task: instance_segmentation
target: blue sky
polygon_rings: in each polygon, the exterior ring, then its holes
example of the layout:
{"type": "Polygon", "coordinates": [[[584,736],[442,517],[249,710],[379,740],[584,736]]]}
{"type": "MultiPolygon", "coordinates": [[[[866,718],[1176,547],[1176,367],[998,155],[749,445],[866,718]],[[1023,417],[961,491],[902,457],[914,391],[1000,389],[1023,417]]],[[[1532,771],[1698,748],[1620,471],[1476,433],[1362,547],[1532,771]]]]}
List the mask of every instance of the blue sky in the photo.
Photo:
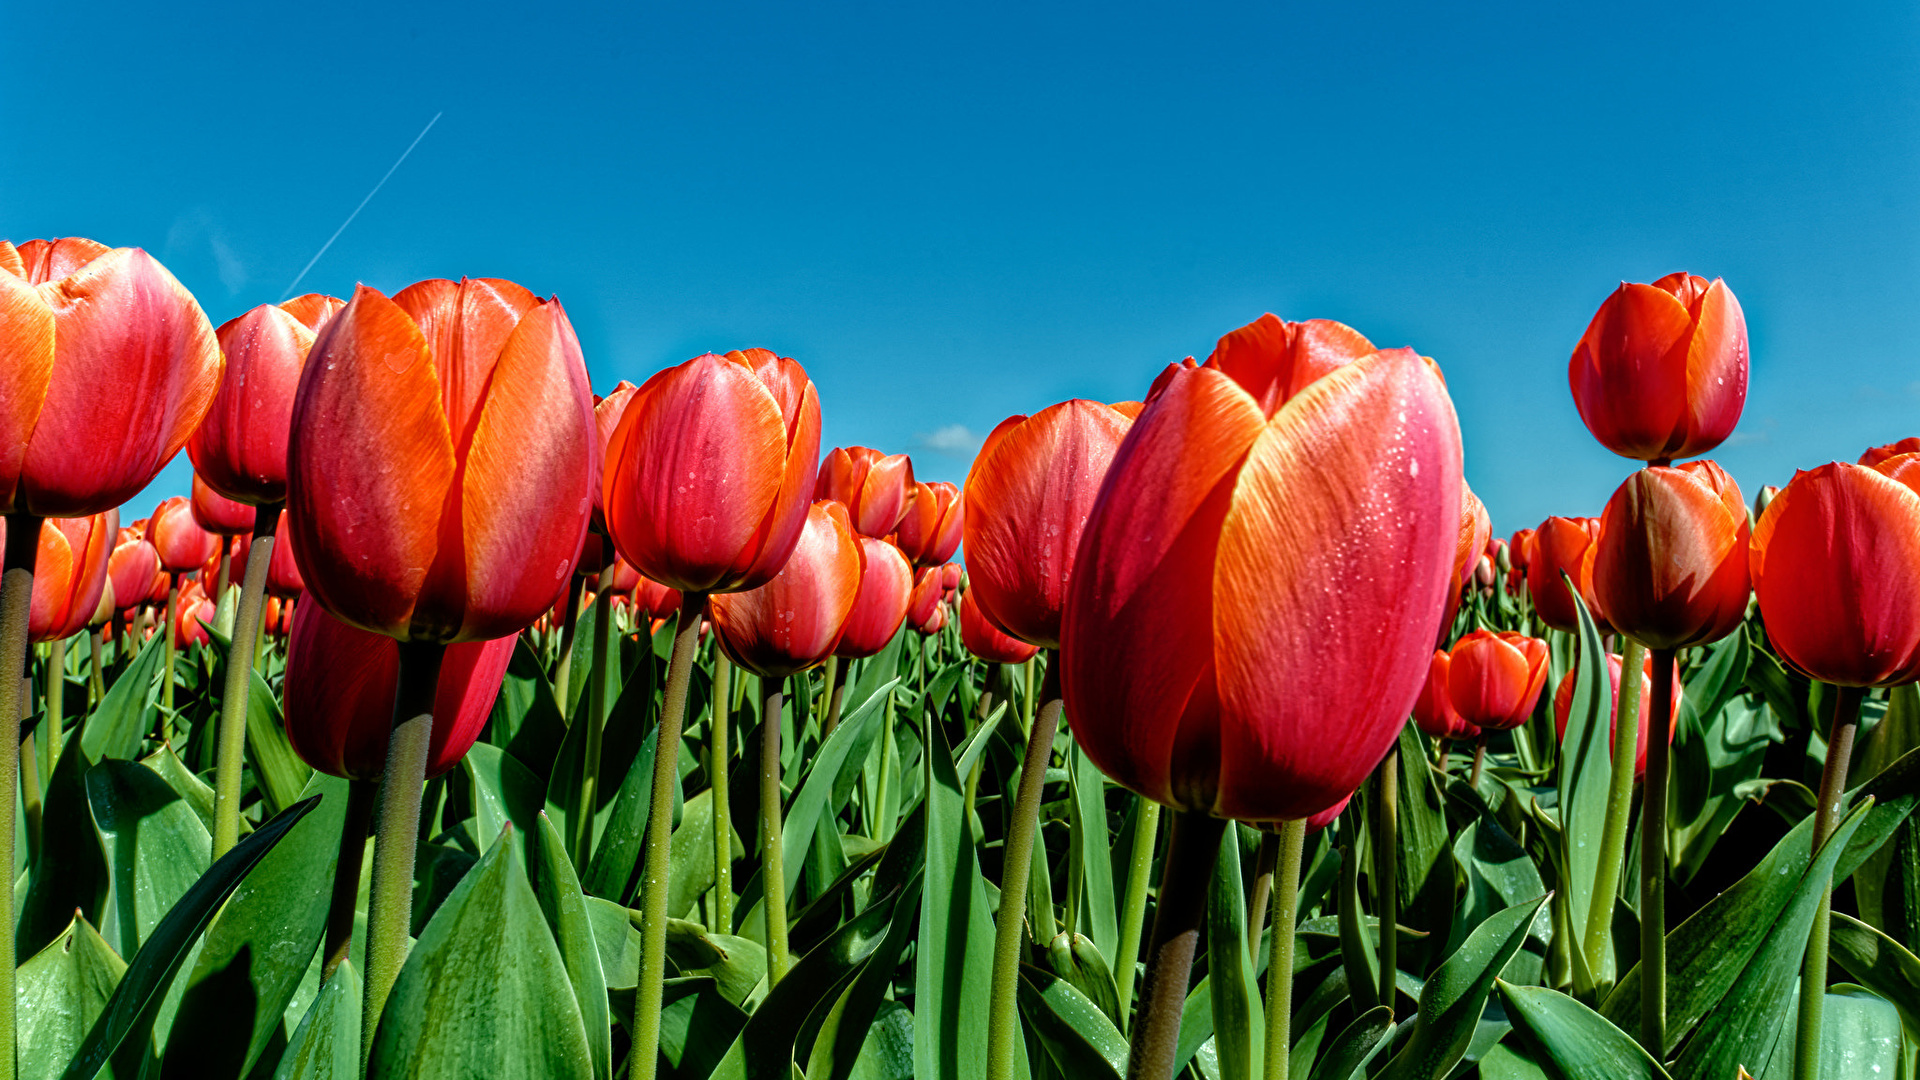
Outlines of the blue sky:
{"type": "MultiPolygon", "coordinates": [[[[193,289],[216,323],[276,298],[433,115],[442,119],[301,284],[344,296],[358,280],[390,292],[424,276],[506,276],[565,302],[600,390],[709,350],[762,344],[802,360],[822,390],[827,441],[912,451],[921,477],[962,480],[973,441],[1002,418],[1070,397],[1137,398],[1160,368],[1264,312],[1345,320],[1382,346],[1411,345],[1441,361],[1463,419],[1469,476],[1503,533],[1552,513],[1596,513],[1630,465],[1600,449],[1582,429],[1567,392],[1566,360],[1592,312],[1616,284],[1682,269],[1727,279],[1747,310],[1755,361],[1743,425],[1717,455],[1747,489],[1920,430],[1920,11],[1909,5],[1316,5],[742,4],[627,6],[343,3],[325,6],[0,5],[10,88],[0,99],[0,237],[76,234],[151,250],[193,289]]],[[[184,454],[129,513],[187,485],[184,454]]]]}

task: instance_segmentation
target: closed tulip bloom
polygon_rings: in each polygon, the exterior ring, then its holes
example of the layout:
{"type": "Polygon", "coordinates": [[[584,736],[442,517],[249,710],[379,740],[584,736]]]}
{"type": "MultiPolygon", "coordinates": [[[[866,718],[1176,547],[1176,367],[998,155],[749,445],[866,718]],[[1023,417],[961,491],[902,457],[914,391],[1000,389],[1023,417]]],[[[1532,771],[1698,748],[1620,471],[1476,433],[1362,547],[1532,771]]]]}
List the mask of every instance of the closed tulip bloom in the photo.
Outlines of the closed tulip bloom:
{"type": "Polygon", "coordinates": [[[943,630],[947,622],[947,607],[943,604],[935,606],[927,620],[914,626],[915,631],[928,636],[936,635],[943,630]]]}
{"type": "Polygon", "coordinates": [[[219,538],[208,532],[196,522],[187,497],[175,496],[162,501],[148,520],[147,538],[155,549],[163,569],[172,573],[187,573],[195,570],[219,553],[219,538]]]}
{"type": "Polygon", "coordinates": [[[817,473],[820,421],[817,391],[800,364],[761,348],[719,355],[707,354],[657,374],[634,393],[608,446],[603,493],[609,531],[621,555],[642,574],[673,588],[691,592],[725,592],[753,589],[770,581],[790,556],[807,521],[817,473]]]}
{"type": "Polygon", "coordinates": [[[206,646],[211,641],[207,629],[216,618],[217,606],[208,598],[199,582],[191,581],[183,585],[178,602],[173,629],[175,649],[184,649],[192,645],[206,646]]]}
{"type": "Polygon", "coordinates": [[[958,616],[962,644],[970,654],[987,663],[1003,663],[1020,664],[1037,654],[1038,648],[1007,634],[991,622],[973,599],[972,589],[966,589],[961,592],[958,616]]]}
{"type": "MultiPolygon", "coordinates": [[[[266,586],[267,595],[283,599],[293,599],[305,592],[305,583],[291,544],[277,543],[273,545],[266,586]]],[[[287,536],[288,524],[288,512],[281,509],[277,527],[276,535],[287,536]]]]}
{"type": "Polygon", "coordinates": [[[863,556],[843,505],[824,499],[811,505],[799,541],[785,565],[773,579],[757,589],[713,595],[709,600],[709,612],[720,644],[735,663],[763,677],[783,677],[815,666],[831,655],[858,597],[863,571],[863,556]]]}
{"type": "Polygon", "coordinates": [[[1724,282],[1676,272],[1649,284],[1622,283],[1597,312],[1570,359],[1569,380],[1577,409],[1592,435],[1612,452],[1638,460],[1662,462],[1709,453],[1734,430],[1744,406],[1749,366],[1747,331],[1740,305],[1724,282]]]}
{"type": "Polygon", "coordinates": [[[885,541],[865,536],[855,536],[864,556],[863,571],[854,605],[843,626],[841,637],[832,654],[847,659],[876,655],[894,638],[905,620],[914,582],[912,568],[899,550],[885,541]]]}
{"type": "Polygon", "coordinates": [[[121,528],[115,545],[109,556],[108,571],[117,610],[124,612],[148,600],[154,579],[162,573],[157,552],[139,529],[121,528]]]}
{"type": "Polygon", "coordinates": [[[505,280],[422,281],[389,298],[364,285],[321,331],[302,374],[289,445],[289,536],[311,596],[343,621],[399,639],[438,642],[489,640],[519,631],[540,616],[570,574],[590,517],[598,448],[587,379],[579,344],[560,304],[505,280]]]}
{"type": "Polygon", "coordinates": [[[1476,630],[1464,636],[1451,650],[1448,679],[1449,695],[1454,709],[1464,722],[1489,730],[1508,730],[1519,727],[1529,719],[1543,689],[1548,669],[1548,651],[1545,641],[1516,633],[1476,630]]]}
{"type": "Polygon", "coordinates": [[[1518,596],[1525,583],[1526,577],[1535,549],[1534,541],[1536,530],[1524,527],[1513,534],[1508,544],[1508,550],[1511,566],[1506,578],[1508,591],[1512,594],[1518,596]]]}
{"type": "MultiPolygon", "coordinates": [[[[285,732],[295,751],[312,767],[333,776],[370,781],[381,779],[391,730],[399,659],[398,643],[391,637],[359,630],[331,617],[318,603],[297,603],[289,632],[285,694],[285,732]]],[[[515,647],[515,635],[496,639],[456,644],[446,650],[439,672],[428,751],[427,777],[439,775],[456,766],[484,729],[515,647]]]]}
{"type": "Polygon", "coordinates": [[[1550,627],[1571,632],[1578,630],[1578,621],[1574,602],[1560,574],[1566,573],[1601,631],[1610,630],[1605,611],[1596,604],[1592,581],[1600,521],[1596,518],[1574,518],[1550,517],[1542,523],[1532,540],[1527,572],[1527,583],[1538,617],[1550,627]]]}
{"type": "Polygon", "coordinates": [[[928,567],[916,572],[908,605],[907,622],[917,629],[922,628],[931,620],[943,596],[943,575],[938,567],[928,567]]]}
{"type": "Polygon", "coordinates": [[[643,576],[634,590],[636,610],[650,618],[663,619],[679,613],[683,598],[681,592],[667,587],[643,576]]]}
{"type": "Polygon", "coordinates": [[[964,538],[975,599],[996,623],[1018,638],[1043,647],[1059,647],[1062,611],[1080,537],[1107,468],[1133,420],[1109,405],[1080,399],[1057,404],[1031,416],[1012,416],[990,432],[972,466],[964,490],[964,538]]]}
{"type": "Polygon", "coordinates": [[[914,485],[911,461],[906,454],[884,455],[878,450],[859,446],[831,449],[821,464],[815,491],[815,499],[835,499],[846,505],[855,530],[863,536],[884,537],[893,533],[905,514],[914,485]]]}
{"type": "Polygon", "coordinates": [[[1920,452],[1920,437],[1908,437],[1886,445],[1867,449],[1858,460],[1859,465],[1874,467],[1893,457],[1910,453],[1920,452]]]}
{"type": "MultiPolygon", "coordinates": [[[[120,533],[118,509],[82,518],[46,518],[40,525],[29,622],[29,640],[36,643],[62,640],[87,627],[110,587],[110,558],[120,533]]],[[[0,519],[0,543],[4,543],[7,523],[0,519]]]]}
{"type": "Polygon", "coordinates": [[[612,565],[613,573],[609,587],[614,593],[631,593],[641,582],[641,577],[628,563],[616,557],[612,565]]]}
{"type": "Polygon", "coordinates": [[[1462,740],[1476,738],[1479,733],[1478,728],[1464,721],[1452,705],[1449,678],[1451,658],[1446,650],[1435,650],[1430,663],[1428,677],[1421,685],[1412,713],[1416,726],[1430,738],[1437,740],[1462,740]]]}
{"type": "Polygon", "coordinates": [[[958,592],[963,580],[963,570],[959,564],[950,562],[941,565],[943,597],[950,599],[958,592]]]}
{"type": "Polygon", "coordinates": [[[1491,535],[1490,518],[1484,504],[1462,480],[1462,502],[1454,555],[1454,584],[1440,626],[1440,637],[1444,641],[1458,612],[1463,593],[1473,584],[1478,560],[1491,535]]]}
{"type": "Polygon", "coordinates": [[[916,568],[938,565],[952,558],[959,547],[963,536],[964,506],[960,490],[950,482],[913,483],[907,505],[894,536],[895,542],[916,568]]]}
{"type": "MultiPolygon", "coordinates": [[[[1648,655],[1643,658],[1640,689],[1635,772],[1636,781],[1644,776],[1650,728],[1652,689],[1652,656],[1648,655]]],[[[1578,670],[1569,670],[1561,679],[1553,698],[1553,705],[1557,738],[1564,741],[1578,670]]],[[[1611,700],[1617,703],[1620,699],[1620,682],[1624,660],[1617,654],[1608,654],[1611,700]]],[[[1678,668],[1676,663],[1672,683],[1675,689],[1672,696],[1667,736],[1669,744],[1677,727],[1677,717],[1681,696],[1678,668]]],[[[1611,749],[1613,734],[1617,729],[1617,708],[1609,711],[1611,749]]]]}
{"type": "Polygon", "coordinates": [[[1735,481],[1714,462],[1703,460],[1672,467],[1652,467],[1636,471],[1616,490],[1603,515],[1594,559],[1593,588],[1600,607],[1617,630],[1653,649],[1675,649],[1717,640],[1738,628],[1745,618],[1749,594],[1747,552],[1750,530],[1743,497],[1735,481]]]}
{"type": "Polygon", "coordinates": [[[116,508],[142,490],[184,445],[208,409],[222,376],[223,360],[210,323],[190,293],[154,259],[138,248],[109,249],[88,239],[68,238],[15,245],[0,240],[0,435],[0,512],[76,518],[116,508]]]}
{"type": "Polygon", "coordinates": [[[221,326],[215,334],[226,357],[226,371],[207,415],[188,442],[187,451],[194,464],[197,477],[225,498],[250,506],[284,503],[287,490],[287,451],[293,404],[303,367],[319,328],[344,306],[343,300],[311,293],[285,305],[263,304],[221,326]]]}
{"type": "Polygon", "coordinates": [[[193,518],[207,532],[222,536],[233,536],[251,533],[254,524],[255,512],[253,506],[237,502],[220,494],[210,487],[197,472],[192,479],[190,505],[193,518]]]}
{"type": "Polygon", "coordinates": [[[1797,473],[1761,518],[1752,535],[1749,556],[1752,581],[1770,644],[1785,658],[1812,678],[1841,686],[1892,686],[1920,679],[1920,551],[1920,455],[1898,455],[1871,467],[1837,462],[1797,473]]]}
{"type": "MultiPolygon", "coordinates": [[[[583,541],[582,550],[575,567],[575,574],[592,579],[619,560],[614,546],[607,534],[603,505],[603,475],[596,473],[592,483],[592,521],[583,541]]],[[[622,380],[610,394],[603,398],[595,394],[594,403],[595,430],[601,453],[594,461],[603,469],[606,448],[636,388],[632,383],[622,380]]]]}
{"type": "MultiPolygon", "coordinates": [[[[1115,457],[1086,528],[1070,584],[1061,667],[1066,708],[1076,739],[1103,771],[1134,791],[1178,809],[1252,821],[1307,818],[1349,796],[1394,744],[1427,673],[1433,636],[1451,589],[1462,494],[1460,433],[1437,371],[1410,349],[1371,353],[1301,384],[1294,376],[1299,350],[1270,346],[1264,321],[1225,338],[1206,365],[1169,368],[1115,457]]],[[[978,591],[983,576],[969,521],[969,579],[978,591]]]]}

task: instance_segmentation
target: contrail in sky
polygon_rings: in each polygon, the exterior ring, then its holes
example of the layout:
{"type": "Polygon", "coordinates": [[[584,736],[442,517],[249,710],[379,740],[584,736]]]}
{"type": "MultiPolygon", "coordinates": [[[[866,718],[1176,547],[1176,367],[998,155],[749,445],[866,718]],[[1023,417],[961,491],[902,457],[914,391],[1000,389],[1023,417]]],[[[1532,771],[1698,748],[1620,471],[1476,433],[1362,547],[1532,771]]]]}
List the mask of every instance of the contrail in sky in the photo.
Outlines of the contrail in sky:
{"type": "Polygon", "coordinates": [[[443,114],[442,110],[433,117],[368,193],[309,261],[288,287],[280,299],[281,303],[293,295],[294,291],[311,269],[384,185],[443,114]]]}

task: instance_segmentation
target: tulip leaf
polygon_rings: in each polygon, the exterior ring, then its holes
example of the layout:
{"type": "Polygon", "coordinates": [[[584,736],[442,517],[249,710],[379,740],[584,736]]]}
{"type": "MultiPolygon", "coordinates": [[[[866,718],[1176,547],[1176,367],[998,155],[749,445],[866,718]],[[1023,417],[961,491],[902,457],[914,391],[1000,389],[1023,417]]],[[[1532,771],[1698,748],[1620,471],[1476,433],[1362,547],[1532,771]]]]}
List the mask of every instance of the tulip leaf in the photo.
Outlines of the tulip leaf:
{"type": "Polygon", "coordinates": [[[1445,1076],[1466,1053],[1476,1034],[1488,997],[1500,972],[1520,949],[1548,898],[1544,897],[1511,907],[1486,919],[1427,980],[1419,996],[1419,1007],[1409,1039],[1379,1074],[1385,1080],[1422,1080],[1445,1076]]]}
{"type": "Polygon", "coordinates": [[[32,956],[60,935],[77,910],[88,923],[100,924],[108,900],[110,877],[105,854],[90,809],[85,779],[89,765],[83,749],[84,739],[67,739],[49,778],[43,809],[43,840],[30,867],[27,889],[20,901],[16,938],[17,955],[32,956]]]}
{"type": "MultiPolygon", "coordinates": [[[[1398,829],[1398,924],[1426,931],[1428,936],[1415,944],[1412,955],[1400,954],[1396,959],[1400,967],[1426,970],[1446,947],[1455,907],[1455,883],[1451,866],[1443,865],[1452,839],[1433,771],[1423,765],[1428,755],[1417,727],[1403,723],[1397,745],[1401,764],[1397,789],[1398,829]]],[[[1527,899],[1540,895],[1543,890],[1536,889],[1526,894],[1527,899]]]]}
{"type": "Polygon", "coordinates": [[[1854,979],[1894,1005],[1898,1009],[1912,1040],[1920,1045],[1920,958],[1870,925],[1840,912],[1833,912],[1830,927],[1830,956],[1832,961],[1854,979]]]}
{"type": "Polygon", "coordinates": [[[361,980],[354,962],[350,959],[342,962],[316,995],[297,1025],[273,1075],[272,1080],[359,1080],[362,1074],[360,1057],[361,1003],[361,980]]]}
{"type": "Polygon", "coordinates": [[[1069,829],[1073,850],[1072,855],[1079,865],[1085,918],[1075,929],[1093,942],[1103,958],[1111,958],[1117,953],[1119,937],[1118,918],[1105,798],[1106,784],[1103,776],[1075,740],[1071,748],[1070,771],[1069,829]]]}
{"type": "Polygon", "coordinates": [[[382,1077],[485,1076],[502,1080],[593,1077],[593,1065],[577,1001],[562,956],[546,924],[538,900],[513,854],[519,846],[507,829],[459,883],[429,921],[408,956],[389,997],[371,1046],[368,1073],[382,1077]],[[503,978],[502,961],[512,963],[503,978]]]}
{"type": "Polygon", "coordinates": [[[555,695],[527,638],[523,637],[517,642],[489,720],[485,741],[505,750],[528,767],[544,783],[548,780],[568,729],[555,700],[555,695]]]}
{"type": "MultiPolygon", "coordinates": [[[[596,790],[592,841],[595,847],[605,836],[630,769],[643,743],[658,742],[648,721],[654,689],[650,681],[642,678],[629,682],[609,704],[607,721],[604,727],[596,790]]],[[[543,789],[545,810],[565,838],[577,834],[576,803],[585,772],[587,724],[583,705],[570,714],[573,718],[543,789]]],[[[582,677],[586,667],[584,660],[574,670],[576,677],[582,677]]],[[[650,760],[646,786],[651,787],[650,760]]],[[[579,632],[584,634],[588,628],[584,620],[579,632]]]]}
{"type": "Polygon", "coordinates": [[[538,834],[538,817],[543,805],[542,790],[536,775],[512,755],[490,744],[476,743],[462,759],[461,764],[471,782],[473,797],[475,840],[482,851],[489,848],[510,823],[525,839],[538,834]]]}
{"type": "Polygon", "coordinates": [[[246,753],[270,811],[275,812],[297,800],[313,771],[295,752],[286,734],[284,716],[272,690],[260,673],[254,670],[251,675],[251,691],[246,719],[246,753]]]}
{"type": "Polygon", "coordinates": [[[642,940],[638,929],[630,920],[628,910],[620,905],[597,897],[587,896],[584,905],[591,923],[604,981],[609,990],[631,990],[637,986],[642,940]]]}
{"type": "MultiPolygon", "coordinates": [[[[1605,649],[1593,617],[1563,570],[1561,576],[1576,610],[1578,625],[1575,682],[1559,759],[1559,799],[1562,842],[1560,862],[1567,870],[1560,887],[1565,891],[1571,951],[1576,961],[1584,956],[1579,940],[1585,933],[1592,903],[1611,903],[1612,897],[1593,897],[1611,774],[1612,689],[1605,649]]],[[[1576,977],[1575,986],[1589,986],[1606,972],[1585,972],[1586,979],[1576,977]]]]}
{"type": "Polygon", "coordinates": [[[1518,1046],[1513,1040],[1494,1046],[1479,1062],[1478,1069],[1481,1080],[1558,1080],[1549,1075],[1534,1059],[1524,1047],[1518,1046]]]}
{"type": "Polygon", "coordinates": [[[1515,1027],[1566,1080],[1667,1080],[1668,1073],[1631,1037],[1585,1005],[1557,991],[1537,986],[1517,986],[1503,980],[1498,985],[1501,1000],[1515,1027]]]}
{"type": "Polygon", "coordinates": [[[141,763],[108,759],[88,771],[86,781],[94,822],[100,833],[112,877],[112,936],[118,952],[131,957],[207,868],[212,838],[190,805],[153,771],[141,763]]]}
{"type": "Polygon", "coordinates": [[[558,948],[580,1010],[596,1080],[609,1080],[612,1067],[607,988],[586,900],[565,849],[565,841],[544,812],[538,816],[539,832],[535,838],[537,858],[531,865],[535,895],[558,948]]]}
{"type": "MultiPolygon", "coordinates": [[[[704,789],[685,801],[679,824],[672,831],[670,841],[670,894],[668,912],[675,917],[688,917],[702,895],[711,890],[715,884],[713,802],[711,789],[704,789]]],[[[745,854],[736,833],[729,837],[736,854],[745,854]]]]}
{"type": "Polygon", "coordinates": [[[106,759],[131,760],[137,756],[143,739],[154,728],[159,698],[158,678],[163,664],[165,635],[157,633],[146,642],[126,669],[108,690],[85,724],[79,739],[88,764],[106,759]]]}
{"type": "Polygon", "coordinates": [[[647,731],[627,768],[609,813],[601,841],[596,844],[582,885],[590,895],[623,902],[630,896],[629,882],[634,882],[644,843],[650,807],[653,768],[659,730],[656,726],[647,731]]]}
{"type": "Polygon", "coordinates": [[[849,761],[849,752],[867,727],[876,724],[887,692],[897,686],[897,679],[881,686],[843,718],[811,758],[805,777],[785,814],[782,824],[783,871],[789,895],[793,894],[805,865],[807,849],[814,838],[816,827],[842,769],[849,761]]]}
{"type": "Polygon", "coordinates": [[[1214,864],[1207,896],[1207,958],[1215,1048],[1221,1071],[1228,1076],[1256,1078],[1264,1058],[1263,1010],[1248,951],[1244,879],[1241,866],[1240,825],[1231,822],[1214,864]]]}
{"type": "Polygon", "coordinates": [[[57,1077],[81,1047],[88,1031],[103,1012],[127,965],[83,918],[75,918],[59,936],[20,966],[16,973],[17,1055],[21,1077],[57,1077]]]}
{"type": "Polygon", "coordinates": [[[1018,988],[1020,1012],[1063,1076],[1118,1079],[1126,1074],[1129,1048],[1124,1037],[1100,1008],[1065,980],[1034,966],[1022,965],[1018,988]]]}
{"type": "Polygon", "coordinates": [[[138,1045],[148,1040],[162,1000],[177,971],[220,906],[282,838],[318,803],[317,797],[293,805],[244,838],[209,869],[172,905],[130,962],[99,1020],[90,1027],[85,1041],[64,1074],[65,1080],[92,1080],[126,1041],[138,1045]]]}
{"type": "Polygon", "coordinates": [[[167,1036],[163,1076],[245,1076],[280,1031],[282,1016],[308,969],[323,934],[330,901],[330,887],[346,812],[348,781],[315,772],[302,797],[323,796],[316,810],[304,816],[244,880],[208,928],[167,1036]],[[238,1005],[252,1002],[251,1015],[238,1005]]]}
{"type": "Polygon", "coordinates": [[[1358,1016],[1329,1043],[1309,1074],[1310,1080],[1350,1080],[1363,1074],[1367,1065],[1389,1046],[1396,1027],[1392,1010],[1383,1005],[1367,1011],[1358,1016]]]}
{"type": "MultiPolygon", "coordinates": [[[[815,1038],[806,1074],[814,1080],[851,1080],[870,1041],[874,1022],[880,1014],[907,945],[912,941],[921,880],[917,875],[892,902],[892,918],[884,941],[862,965],[847,989],[840,995],[815,1038]]],[[[911,1054],[906,1064],[911,1076],[911,1054]]]]}
{"type": "Polygon", "coordinates": [[[930,724],[924,763],[925,870],[915,959],[914,1038],[915,1075],[923,1080],[971,1080],[986,1073],[985,1003],[989,997],[995,925],[964,810],[963,791],[940,725],[930,724]]]}

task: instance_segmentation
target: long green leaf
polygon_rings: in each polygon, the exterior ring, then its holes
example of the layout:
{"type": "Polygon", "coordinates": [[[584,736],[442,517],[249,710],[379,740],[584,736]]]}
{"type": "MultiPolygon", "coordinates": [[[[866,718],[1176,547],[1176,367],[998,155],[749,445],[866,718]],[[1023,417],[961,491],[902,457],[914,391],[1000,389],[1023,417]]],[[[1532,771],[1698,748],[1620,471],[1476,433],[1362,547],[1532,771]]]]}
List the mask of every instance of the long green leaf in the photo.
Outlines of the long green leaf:
{"type": "Polygon", "coordinates": [[[607,818],[602,838],[595,847],[582,885],[590,895],[620,902],[627,900],[629,882],[633,882],[644,841],[649,813],[653,766],[658,739],[658,726],[647,731],[626,772],[607,818]]]}
{"type": "Polygon", "coordinates": [[[1109,1018],[1094,1003],[1065,980],[1034,966],[1022,965],[1018,989],[1020,1012],[1064,1076],[1117,1079],[1126,1073],[1129,1045],[1109,1018]]]}
{"type": "Polygon", "coordinates": [[[1407,1042],[1379,1074],[1387,1080],[1425,1080],[1446,1075],[1465,1054],[1476,1033],[1489,994],[1499,974],[1519,950],[1548,897],[1506,909],[1483,922],[1424,984],[1415,1023],[1407,1042]]]}
{"type": "Polygon", "coordinates": [[[870,697],[842,719],[833,732],[812,756],[804,780],[786,811],[782,826],[783,875],[790,895],[797,885],[806,862],[807,851],[815,836],[817,824],[853,745],[860,737],[864,729],[877,721],[887,691],[897,685],[897,679],[883,685],[870,697]]]}
{"type": "MultiPolygon", "coordinates": [[[[1605,650],[1592,616],[1569,581],[1567,585],[1579,618],[1577,669],[1565,735],[1562,740],[1558,778],[1562,840],[1561,864],[1567,868],[1566,880],[1561,882],[1571,933],[1576,938],[1570,950],[1576,960],[1584,955],[1576,939],[1588,924],[1598,866],[1611,771],[1611,720],[1613,704],[1605,650]]],[[[1605,972],[1590,972],[1588,978],[1605,977],[1605,972]]],[[[1611,903],[1610,896],[1597,902],[1611,903]]]]}
{"type": "Polygon", "coordinates": [[[1912,1040],[1920,1046],[1920,958],[1872,926],[1840,912],[1833,912],[1830,927],[1830,956],[1832,961],[1854,979],[1890,1002],[1898,1009],[1912,1040]]]}
{"type": "Polygon", "coordinates": [[[987,998],[990,989],[994,922],[964,813],[963,793],[939,724],[929,725],[929,744],[925,757],[925,874],[915,958],[914,1039],[915,1075],[923,1080],[974,1080],[985,1072],[987,998]]]}
{"type": "Polygon", "coordinates": [[[342,962],[320,990],[295,1029],[273,1075],[273,1080],[358,1080],[360,1073],[361,980],[351,959],[342,962]]]}
{"type": "Polygon", "coordinates": [[[1311,1080],[1352,1080],[1357,1075],[1363,1075],[1365,1067],[1389,1045],[1395,1027],[1393,1011],[1384,1005],[1369,1010],[1356,1018],[1330,1042],[1310,1073],[1311,1080]]]}
{"type": "Polygon", "coordinates": [[[20,903],[16,939],[17,955],[30,956],[57,938],[78,910],[87,922],[98,925],[102,920],[109,891],[110,877],[106,857],[91,813],[85,780],[88,762],[83,750],[84,739],[67,740],[49,779],[43,810],[43,841],[28,874],[28,887],[20,903]]]}
{"type": "Polygon", "coordinates": [[[1207,953],[1215,1052],[1224,1075],[1260,1080],[1264,1062],[1264,1016],[1247,946],[1244,881],[1241,868],[1239,826],[1231,822],[1215,863],[1207,898],[1207,953]]]}
{"type": "Polygon", "coordinates": [[[541,910],[557,945],[580,1010],[595,1077],[600,1080],[610,1077],[612,1068],[607,986],[585,897],[566,851],[565,842],[547,814],[539,814],[539,833],[536,839],[537,859],[532,865],[534,890],[541,910]]]}
{"type": "Polygon", "coordinates": [[[1075,854],[1080,862],[1086,919],[1078,931],[1090,939],[1111,967],[1119,942],[1118,909],[1112,871],[1112,852],[1109,846],[1105,797],[1106,785],[1104,777],[1075,741],[1070,758],[1070,829],[1075,840],[1075,854]]]}
{"type": "Polygon", "coordinates": [[[313,771],[295,752],[286,734],[282,710],[273,692],[258,670],[251,673],[251,690],[246,718],[246,755],[270,809],[275,812],[297,800],[313,771]]]}
{"type": "Polygon", "coordinates": [[[137,756],[143,739],[153,727],[159,696],[157,681],[164,657],[164,634],[156,634],[147,641],[127,668],[108,690],[82,730],[80,741],[88,763],[109,759],[130,760],[137,756]]]}
{"type": "Polygon", "coordinates": [[[191,806],[153,771],[141,763],[108,759],[88,771],[86,780],[93,819],[100,833],[113,881],[111,936],[118,952],[132,957],[180,898],[187,894],[208,866],[212,838],[191,806]]]}
{"type": "Polygon", "coordinates": [[[1632,1038],[1585,1005],[1557,991],[1537,986],[1517,986],[1501,980],[1497,986],[1509,1018],[1540,1052],[1538,1057],[1552,1062],[1566,1080],[1667,1080],[1668,1073],[1632,1038]]]}
{"type": "Polygon", "coordinates": [[[912,941],[919,900],[920,878],[916,876],[893,903],[892,922],[880,947],[865,961],[821,1028],[809,1058],[807,1074],[816,1080],[850,1080],[869,1041],[870,1028],[881,1012],[906,946],[912,941]]]}

